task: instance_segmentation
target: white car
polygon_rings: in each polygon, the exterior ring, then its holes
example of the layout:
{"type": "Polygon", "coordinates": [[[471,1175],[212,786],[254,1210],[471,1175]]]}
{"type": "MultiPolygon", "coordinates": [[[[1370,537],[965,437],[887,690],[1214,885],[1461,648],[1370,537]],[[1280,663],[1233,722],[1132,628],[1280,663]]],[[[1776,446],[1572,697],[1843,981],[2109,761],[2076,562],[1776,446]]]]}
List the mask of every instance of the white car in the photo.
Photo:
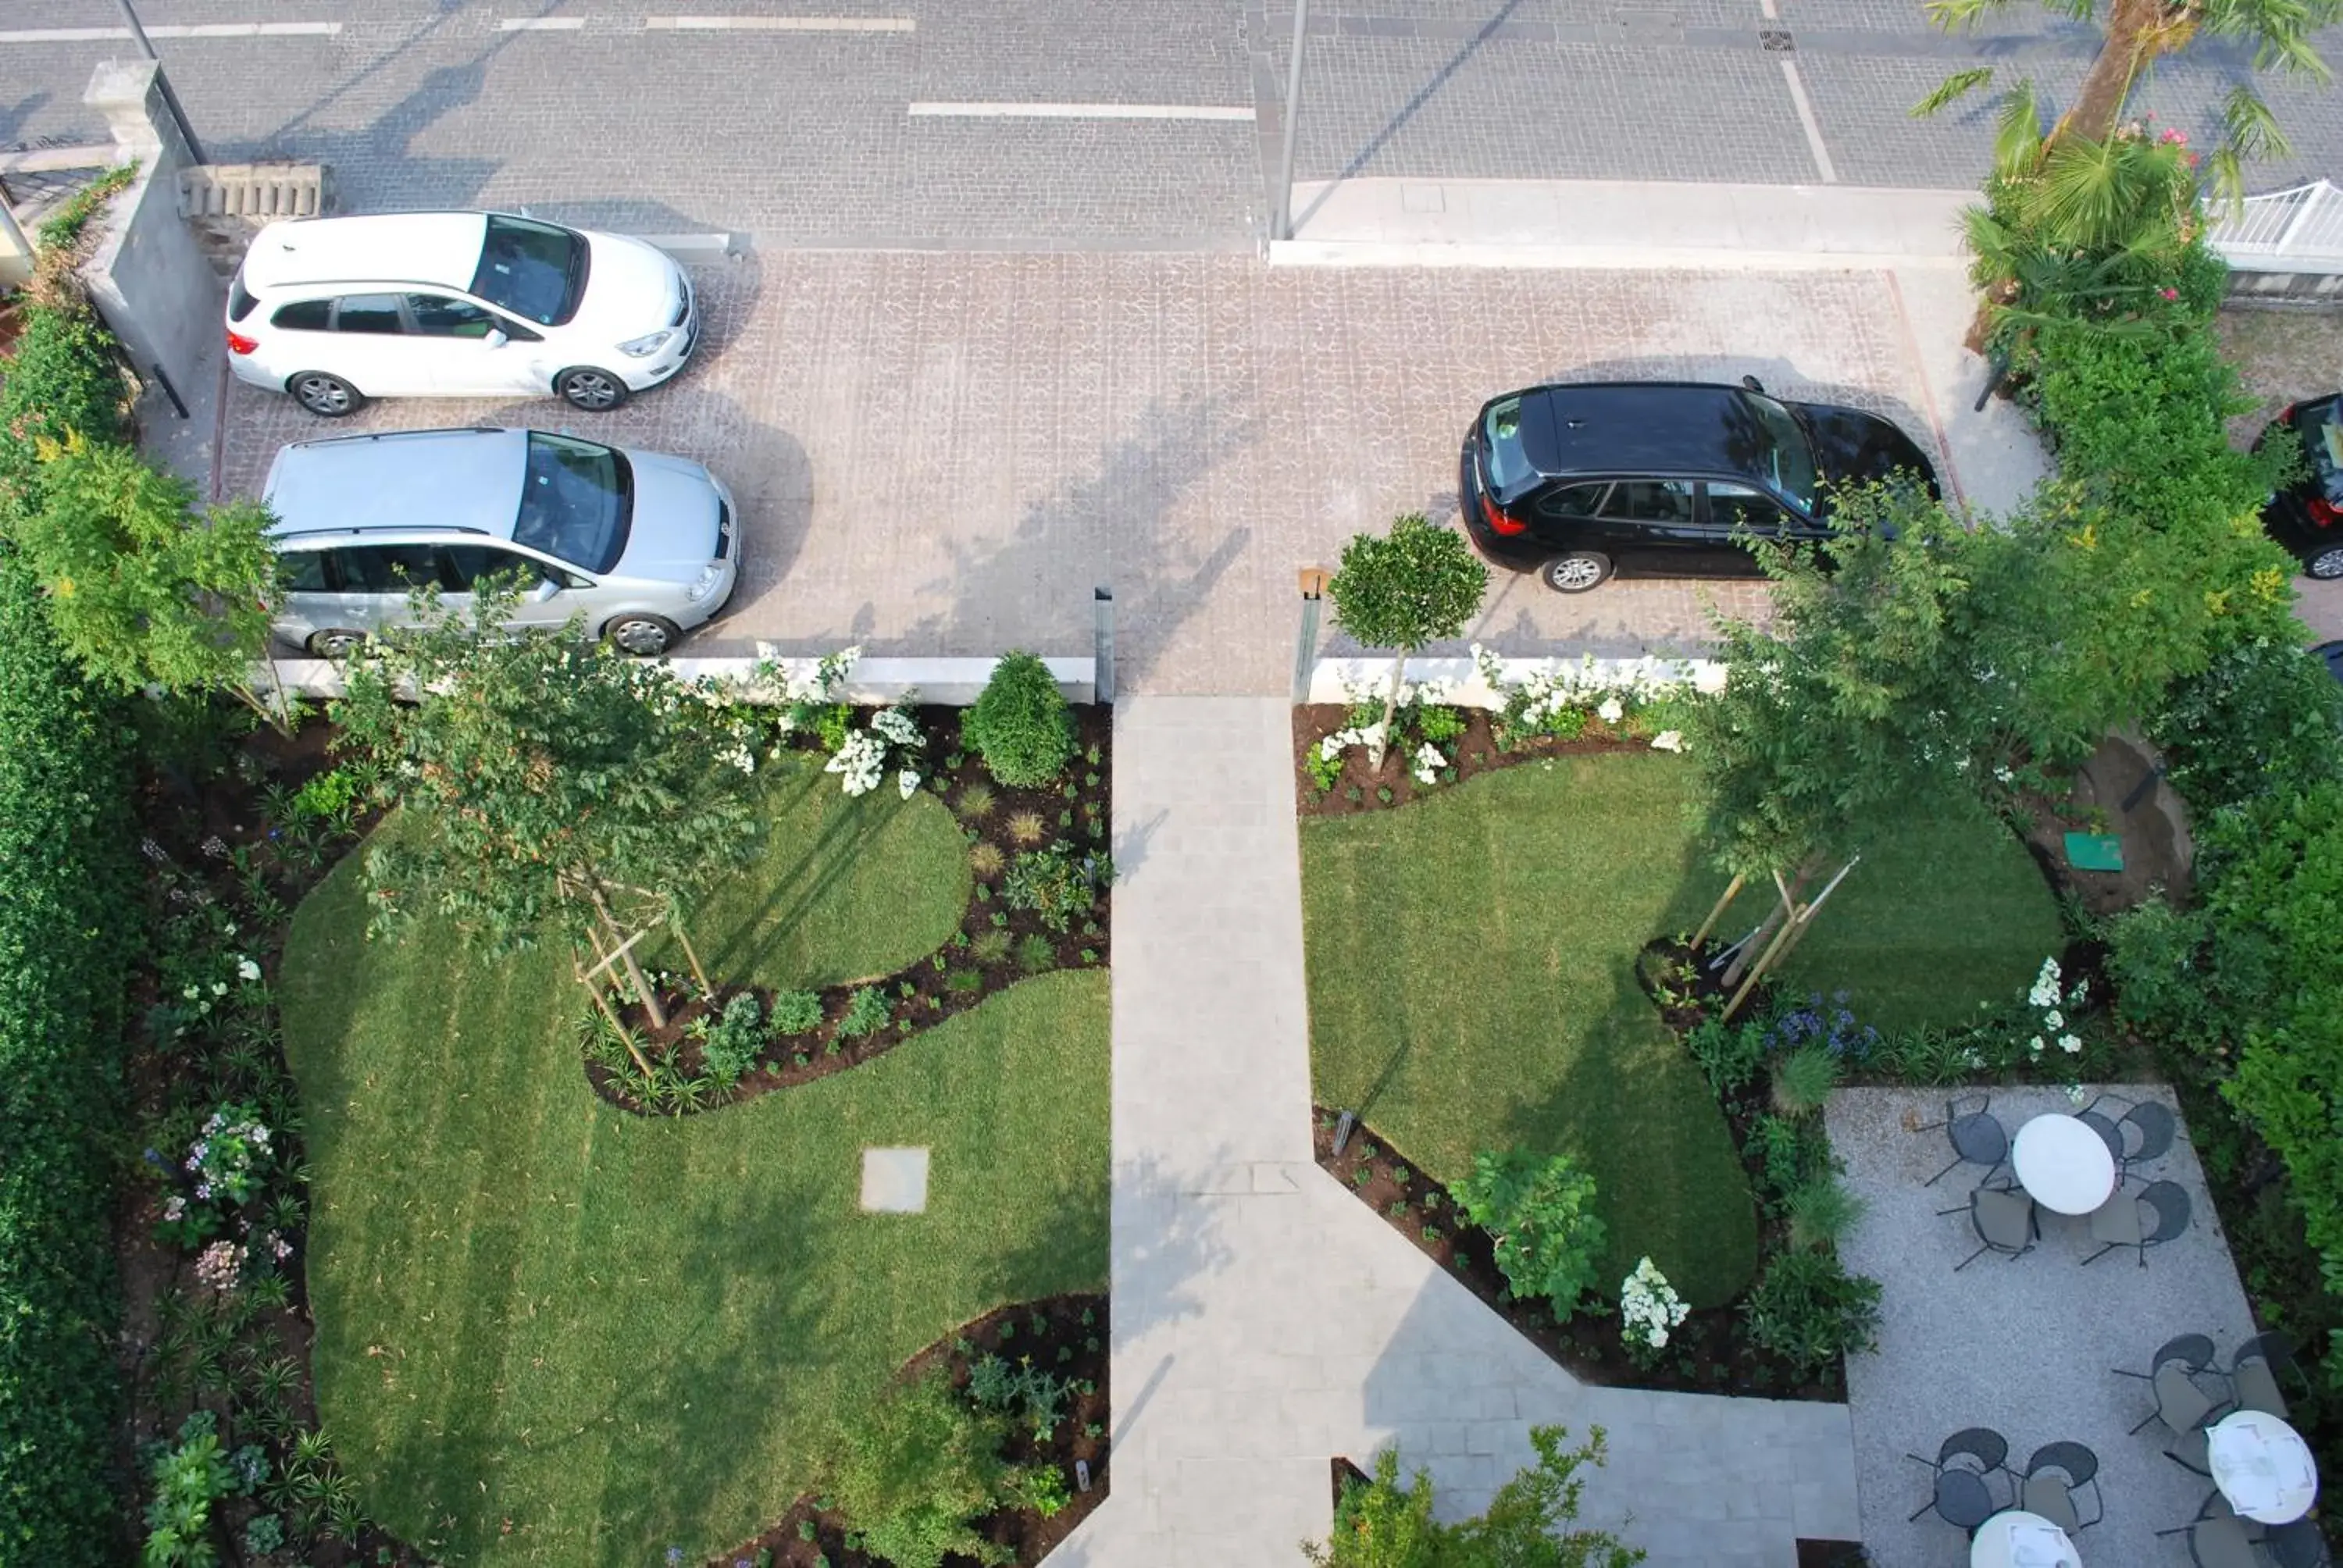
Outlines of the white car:
{"type": "Polygon", "coordinates": [[[339,418],[377,397],[558,395],[582,410],[604,411],[672,377],[689,357],[701,327],[688,277],[671,257],[643,241],[498,213],[421,213],[281,221],[256,237],[229,290],[226,324],[229,366],[247,384],[288,393],[315,415],[339,418]]]}

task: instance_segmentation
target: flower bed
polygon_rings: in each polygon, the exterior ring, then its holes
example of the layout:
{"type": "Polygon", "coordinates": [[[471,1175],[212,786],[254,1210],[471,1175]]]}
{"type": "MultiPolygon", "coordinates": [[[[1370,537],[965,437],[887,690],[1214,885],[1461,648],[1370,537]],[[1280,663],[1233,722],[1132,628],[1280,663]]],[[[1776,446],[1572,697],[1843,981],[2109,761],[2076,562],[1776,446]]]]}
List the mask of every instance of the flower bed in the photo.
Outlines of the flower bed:
{"type": "MultiPolygon", "coordinates": [[[[909,710],[921,738],[915,747],[890,738],[899,766],[955,812],[967,839],[974,880],[959,930],[942,949],[892,972],[803,993],[737,987],[704,996],[685,976],[658,975],[667,1022],[656,1027],[639,1000],[620,1008],[619,1018],[662,1075],[647,1094],[641,1073],[615,1031],[588,1020],[587,1070],[597,1092],[611,1104],[637,1112],[689,1112],[807,1083],[869,1061],[922,1030],[975,1007],[1024,978],[1061,969],[1104,968],[1111,951],[1111,709],[1094,705],[1074,709],[1077,753],[1061,783],[1016,789],[995,783],[980,759],[953,743],[962,710],[937,706],[909,710]],[[710,1053],[727,1049],[727,1014],[748,1020],[733,1048],[737,1081],[726,1087],[711,1070],[710,1053]]],[[[853,759],[860,730],[849,730],[835,749],[817,731],[796,730],[789,737],[793,749],[853,759]]],[[[874,725],[908,710],[889,708],[872,717],[874,725]]],[[[828,769],[855,779],[852,766],[828,769]]]]}
{"type": "MultiPolygon", "coordinates": [[[[1072,1387],[1046,1441],[1024,1425],[1016,1428],[1003,1456],[1020,1467],[1053,1467],[1061,1473],[1068,1495],[1064,1503],[1046,1515],[1032,1507],[1001,1510],[978,1523],[979,1533],[1011,1554],[1006,1561],[1031,1568],[1072,1532],[1108,1496],[1107,1424],[1111,1418],[1108,1298],[1088,1293],[1013,1304],[989,1312],[915,1355],[901,1370],[906,1380],[941,1363],[954,1390],[974,1404],[971,1383],[974,1366],[988,1355],[1047,1371],[1072,1387]],[[1087,1466],[1090,1488],[1081,1490],[1076,1465],[1087,1466]]],[[[777,1523],[756,1538],[709,1561],[707,1568],[883,1568],[884,1563],[849,1543],[849,1525],[819,1493],[799,1497],[777,1523]]]]}

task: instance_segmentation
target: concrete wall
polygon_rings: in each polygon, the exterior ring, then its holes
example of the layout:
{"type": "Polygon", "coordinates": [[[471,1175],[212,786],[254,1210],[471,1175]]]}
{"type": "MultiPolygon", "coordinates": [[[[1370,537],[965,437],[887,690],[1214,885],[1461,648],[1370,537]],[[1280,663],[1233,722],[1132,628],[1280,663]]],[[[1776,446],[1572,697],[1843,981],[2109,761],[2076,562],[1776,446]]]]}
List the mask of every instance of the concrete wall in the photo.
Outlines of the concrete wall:
{"type": "MultiPolygon", "coordinates": [[[[971,704],[989,678],[995,662],[991,658],[909,658],[869,657],[857,661],[840,696],[849,703],[883,707],[913,691],[920,702],[955,706],[971,704]]],[[[339,668],[329,660],[287,657],[274,661],[274,673],[286,690],[305,697],[330,698],[343,694],[339,668]]],[[[744,684],[754,678],[760,658],[679,657],[669,661],[678,675],[688,680],[709,678],[744,684]]],[[[1071,701],[1088,702],[1093,698],[1095,660],[1084,658],[1046,658],[1044,661],[1071,701]]],[[[817,658],[789,657],[771,660],[797,680],[811,678],[817,658]]],[[[252,683],[256,691],[271,689],[271,666],[255,668],[252,683]]]]}
{"type": "Polygon", "coordinates": [[[2232,263],[2228,277],[2227,304],[2250,306],[2261,304],[2276,306],[2335,307],[2343,305],[2343,274],[2314,271],[2296,272],[2262,270],[2232,263]]]}
{"type": "Polygon", "coordinates": [[[32,254],[29,237],[6,211],[5,198],[0,198],[0,289],[13,288],[27,281],[32,274],[32,254]]]}
{"type": "Polygon", "coordinates": [[[159,65],[150,60],[103,62],[95,71],[84,101],[105,115],[123,162],[136,161],[139,172],[132,184],[111,202],[80,275],[101,317],[120,339],[139,375],[151,379],[158,365],[182,399],[189,398],[221,329],[226,291],[179,212],[179,171],[194,162],[161,99],[159,65]]]}

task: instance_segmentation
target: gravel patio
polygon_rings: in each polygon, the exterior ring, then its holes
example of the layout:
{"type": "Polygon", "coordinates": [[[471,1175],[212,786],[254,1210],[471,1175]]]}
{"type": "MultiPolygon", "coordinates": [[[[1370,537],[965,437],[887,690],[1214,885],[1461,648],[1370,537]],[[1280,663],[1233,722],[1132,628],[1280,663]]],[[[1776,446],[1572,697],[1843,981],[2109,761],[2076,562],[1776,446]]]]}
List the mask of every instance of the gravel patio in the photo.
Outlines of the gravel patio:
{"type": "MultiPolygon", "coordinates": [[[[1911,1129],[1944,1119],[1948,1092],[1858,1088],[1835,1094],[1827,1111],[1830,1138],[1867,1211],[1840,1247],[1848,1269],[1883,1282],[1883,1321],[1876,1353],[1848,1358],[1847,1377],[1864,1539],[1875,1562],[1901,1568],[1958,1568],[1970,1561],[1965,1533],[1931,1513],[1907,1520],[1931,1495],[1929,1471],[1906,1454],[1935,1455],[1943,1439],[1966,1426],[1989,1426],[2008,1439],[2013,1470],[2044,1442],[2077,1440],[2097,1452],[2106,1518],[2075,1537],[2085,1563],[2136,1568],[2187,1563],[2186,1543],[2153,1533],[2191,1519],[2212,1486],[2164,1456],[2161,1427],[2128,1432],[2154,1406],[2147,1383],[2114,1375],[2112,1368],[2144,1369],[2157,1347],[2183,1332],[2211,1334],[2224,1361],[2254,1331],[2249,1311],[2184,1122],[2170,1151],[2137,1173],[2178,1182],[2192,1201],[2191,1225],[2179,1239],[2148,1250],[2145,1270],[2123,1250],[2080,1267],[2092,1250],[2085,1219],[2044,1211],[2036,1248],[2016,1260],[1992,1253],[1955,1272],[1977,1244],[1966,1212],[1941,1216],[1935,1211],[1961,1205],[1986,1171],[1965,1164],[1930,1188],[1921,1185],[1953,1158],[1945,1131],[1911,1129]]],[[[2076,1109],[2061,1088],[1996,1089],[1989,1110],[2013,1135],[2033,1115],[2076,1109]]],[[[2173,1101],[2163,1086],[2104,1085],[2125,1101],[2173,1101]]],[[[2007,1478],[1995,1478],[1996,1502],[2008,1499],[2007,1478]]]]}

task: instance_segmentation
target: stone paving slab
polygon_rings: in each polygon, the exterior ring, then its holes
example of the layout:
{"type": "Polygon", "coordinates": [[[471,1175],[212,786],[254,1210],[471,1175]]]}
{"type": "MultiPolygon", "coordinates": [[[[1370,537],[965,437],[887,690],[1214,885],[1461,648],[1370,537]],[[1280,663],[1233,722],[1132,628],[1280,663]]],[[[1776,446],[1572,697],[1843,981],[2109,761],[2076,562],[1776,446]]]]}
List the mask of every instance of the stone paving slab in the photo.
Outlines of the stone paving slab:
{"type": "Polygon", "coordinates": [[[1443,1515],[1479,1512],[1501,1483],[1531,1461],[1530,1426],[1605,1427],[1611,1464],[1588,1475],[1584,1521],[1620,1531],[1662,1563],[1700,1568],[1791,1568],[1795,1534],[1846,1538],[1855,1528],[1855,1464],[1845,1406],[1657,1394],[1586,1387],[1559,1368],[1312,1162],[1297,835],[1291,803],[1288,706],[1281,699],[1137,696],[1117,705],[1115,814],[1119,949],[1114,972],[1113,1491],[1105,1505],[1053,1555],[1076,1568],[1292,1568],[1298,1541],[1323,1537],[1330,1520],[1330,1459],[1365,1461],[1385,1442],[1432,1470],[1443,1515]]]}
{"type": "MultiPolygon", "coordinates": [[[[2182,1332],[2210,1333],[2224,1358],[2252,1332],[2252,1319],[2184,1123],[2173,1151],[2141,1173],[2178,1181],[2193,1201],[2192,1226],[2179,1240],[2150,1250],[2144,1271],[2128,1252],[2112,1252],[2087,1267],[2087,1221],[2044,1213],[2040,1245],[2016,1260],[1988,1253],[1956,1274],[1953,1270],[1977,1244],[1965,1215],[1934,1212],[1962,1205],[1984,1171],[1963,1166],[1931,1188],[1921,1185],[1952,1158],[1945,1132],[1906,1130],[1944,1118],[1947,1092],[1861,1088],[1835,1094],[1827,1113],[1833,1147],[1847,1164],[1847,1183],[1870,1207],[1840,1250],[1849,1269],[1882,1282],[1884,1319],[1876,1353],[1849,1358],[1848,1381],[1864,1538],[1878,1561],[1900,1568],[1956,1568],[1969,1560],[1962,1533],[1931,1513],[1914,1523],[1906,1517],[1929,1498],[1928,1472],[1906,1454],[1935,1455],[1943,1438],[1967,1425],[1991,1426],[2007,1437],[2014,1468],[2049,1441],[2077,1439],[2097,1452],[2107,1517],[2077,1541],[2086,1563],[2142,1565],[2181,1561],[2180,1544],[2153,1535],[2190,1519],[2212,1487],[2164,1457],[2156,1425],[2134,1437],[2127,1431],[2154,1407],[2144,1383],[2115,1375],[2112,1368],[2143,1369],[2156,1347],[2182,1332]]],[[[2073,1109],[2059,1088],[1995,1089],[1990,1110],[2013,1134],[2033,1115],[2073,1109]]],[[[2162,1085],[2103,1085],[2126,1100],[2173,1101],[2162,1085]]]]}
{"type": "MultiPolygon", "coordinates": [[[[1907,317],[1914,282],[1865,269],[1789,274],[1288,269],[1217,256],[782,252],[696,269],[708,315],[707,347],[678,380],[599,418],[553,403],[409,399],[378,404],[338,426],[313,419],[283,397],[236,385],[228,399],[222,475],[229,493],[253,493],[281,442],[372,430],[488,422],[562,427],[703,459],[731,483],[744,507],[743,584],[728,618],[690,644],[695,652],[820,652],[853,640],[875,654],[983,655],[1013,645],[1072,655],[1090,651],[1093,588],[1109,584],[1116,597],[1125,690],[1271,693],[1288,689],[1298,567],[1333,564],[1346,538],[1413,508],[1453,518],[1457,443],[1486,397],[1545,379],[1758,377],[1779,395],[1851,403],[1886,414],[1940,453],[1930,380],[1907,317]]],[[[1569,598],[1501,571],[1469,637],[1513,653],[1694,653],[1709,642],[1712,612],[1760,616],[1765,590],[1749,581],[1626,580],[1569,598]]]]}

